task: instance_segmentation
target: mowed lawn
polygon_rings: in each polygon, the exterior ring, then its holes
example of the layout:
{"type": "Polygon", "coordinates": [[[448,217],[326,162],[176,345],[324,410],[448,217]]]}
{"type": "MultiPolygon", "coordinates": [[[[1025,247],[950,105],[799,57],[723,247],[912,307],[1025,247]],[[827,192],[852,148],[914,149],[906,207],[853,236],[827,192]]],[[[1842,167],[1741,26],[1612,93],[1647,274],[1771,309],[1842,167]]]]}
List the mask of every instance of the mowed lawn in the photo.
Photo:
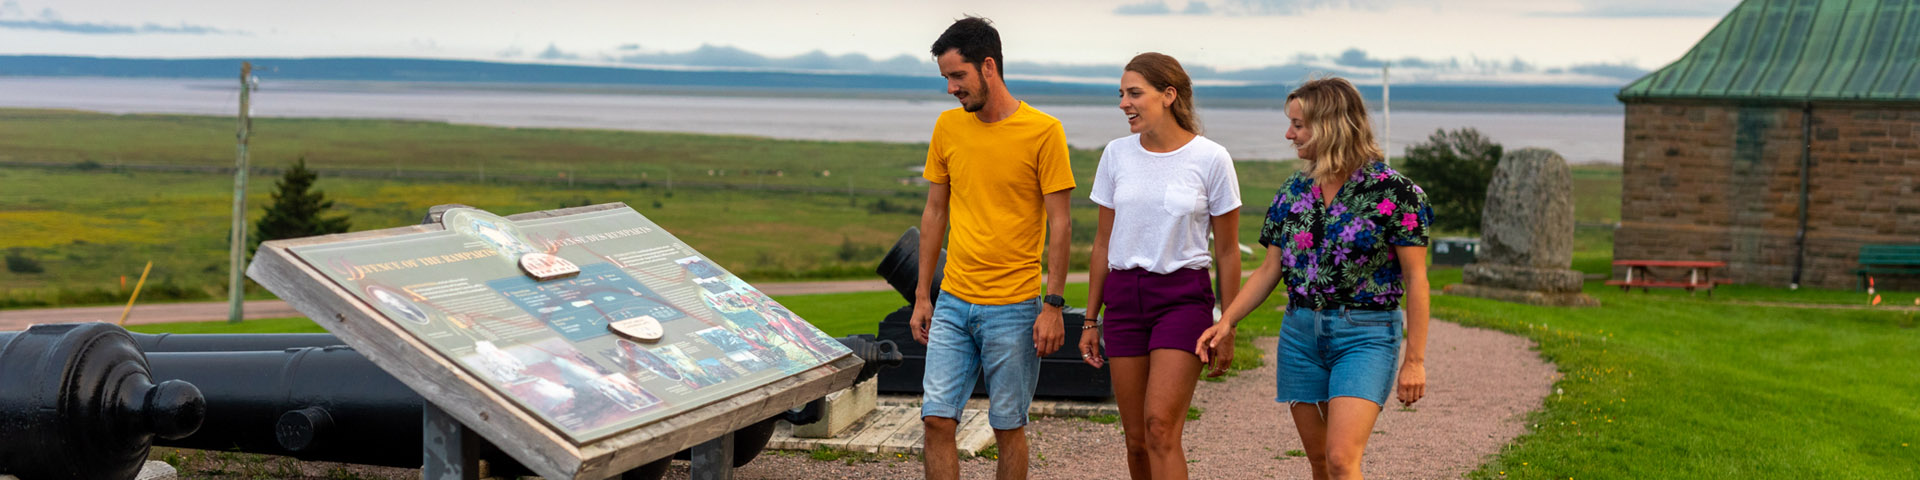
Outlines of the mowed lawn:
{"type": "MultiPolygon", "coordinates": [[[[1626,293],[1590,281],[1586,290],[1605,304],[1593,309],[1544,308],[1461,297],[1435,296],[1436,318],[1521,335],[1538,342],[1540,354],[1564,374],[1541,410],[1528,417],[1529,431],[1473,473],[1472,478],[1915,478],[1920,475],[1920,374],[1920,329],[1908,311],[1754,306],[1682,295],[1626,293]]],[[[886,291],[781,297],[777,299],[832,335],[873,333],[881,317],[907,304],[897,293],[886,291]]],[[[1243,326],[1243,337],[1275,334],[1281,319],[1273,299],[1243,326]]],[[[303,319],[242,323],[244,331],[319,331],[316,325],[303,319]]],[[[142,332],[234,332],[223,322],[134,327],[142,332]]],[[[1436,270],[1436,284],[1457,282],[1458,270],[1436,270]]],[[[1069,288],[1069,298],[1084,298],[1084,284],[1069,288]]]]}

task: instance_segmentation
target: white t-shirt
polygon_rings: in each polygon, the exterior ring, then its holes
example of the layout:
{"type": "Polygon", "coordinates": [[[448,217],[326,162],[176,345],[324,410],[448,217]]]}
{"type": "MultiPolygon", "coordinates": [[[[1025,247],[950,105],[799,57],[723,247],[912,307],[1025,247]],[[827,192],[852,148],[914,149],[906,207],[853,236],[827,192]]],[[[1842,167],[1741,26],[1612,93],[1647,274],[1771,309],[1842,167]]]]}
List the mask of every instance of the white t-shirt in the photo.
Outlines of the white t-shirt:
{"type": "Polygon", "coordinates": [[[1108,245],[1108,266],[1113,269],[1143,268],[1156,273],[1170,273],[1182,268],[1205,268],[1211,260],[1207,239],[1211,217],[1227,213],[1242,205],[1232,158],[1224,147],[1201,135],[1170,153],[1147,152],[1137,134],[1114,140],[1107,145],[1098,165],[1090,197],[1094,203],[1116,210],[1108,245]]]}

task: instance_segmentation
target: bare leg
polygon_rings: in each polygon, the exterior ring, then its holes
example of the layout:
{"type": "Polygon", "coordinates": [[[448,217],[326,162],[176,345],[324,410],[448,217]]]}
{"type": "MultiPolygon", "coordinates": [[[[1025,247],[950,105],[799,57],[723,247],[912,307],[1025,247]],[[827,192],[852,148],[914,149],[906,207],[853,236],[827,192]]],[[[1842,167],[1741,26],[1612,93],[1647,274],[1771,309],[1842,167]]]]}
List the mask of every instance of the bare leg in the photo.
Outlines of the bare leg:
{"type": "Polygon", "coordinates": [[[1028,474],[1029,460],[1029,451],[1027,439],[1024,434],[1024,427],[1010,430],[994,430],[998,447],[999,457],[997,465],[996,480],[1025,480],[1028,474]]]}
{"type": "Polygon", "coordinates": [[[1361,459],[1369,436],[1380,412],[1380,406],[1371,401],[1355,397],[1336,397],[1330,401],[1325,441],[1327,452],[1327,469],[1332,479],[1345,480],[1358,480],[1363,478],[1361,471],[1361,459]]]}
{"type": "Polygon", "coordinates": [[[924,416],[923,421],[925,428],[923,458],[923,464],[926,480],[958,480],[958,471],[957,440],[956,435],[957,419],[933,416],[924,416]]]}
{"type": "Polygon", "coordinates": [[[1302,440],[1304,450],[1311,466],[1312,476],[1315,480],[1329,480],[1327,448],[1327,420],[1321,416],[1329,404],[1295,403],[1290,406],[1290,412],[1302,440]]]}
{"type": "Polygon", "coordinates": [[[1197,356],[1187,350],[1157,349],[1150,351],[1146,405],[1146,439],[1152,471],[1152,478],[1158,480],[1184,480],[1188,478],[1187,464],[1182,445],[1182,436],[1188,408],[1191,403],[1201,366],[1197,356]]]}
{"type": "Polygon", "coordinates": [[[1135,480],[1148,480],[1153,478],[1150,466],[1147,433],[1148,429],[1144,407],[1148,387],[1149,357],[1145,356],[1109,357],[1109,366],[1116,400],[1125,437],[1126,457],[1130,477],[1135,480]]]}

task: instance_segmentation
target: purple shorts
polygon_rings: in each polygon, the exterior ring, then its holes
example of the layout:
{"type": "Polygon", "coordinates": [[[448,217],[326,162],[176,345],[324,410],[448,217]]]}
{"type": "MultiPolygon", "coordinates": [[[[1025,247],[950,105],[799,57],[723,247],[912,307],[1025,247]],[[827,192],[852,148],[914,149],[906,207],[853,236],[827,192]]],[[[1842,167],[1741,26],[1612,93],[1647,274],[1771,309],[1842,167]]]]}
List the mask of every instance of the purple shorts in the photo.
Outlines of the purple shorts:
{"type": "Polygon", "coordinates": [[[1112,270],[1104,279],[1102,300],[1105,305],[1102,333],[1107,355],[1113,357],[1145,356],[1153,349],[1169,348],[1192,353],[1200,336],[1214,324],[1213,310],[1215,299],[1207,269],[1181,269],[1168,274],[1160,274],[1141,269],[1112,270]]]}

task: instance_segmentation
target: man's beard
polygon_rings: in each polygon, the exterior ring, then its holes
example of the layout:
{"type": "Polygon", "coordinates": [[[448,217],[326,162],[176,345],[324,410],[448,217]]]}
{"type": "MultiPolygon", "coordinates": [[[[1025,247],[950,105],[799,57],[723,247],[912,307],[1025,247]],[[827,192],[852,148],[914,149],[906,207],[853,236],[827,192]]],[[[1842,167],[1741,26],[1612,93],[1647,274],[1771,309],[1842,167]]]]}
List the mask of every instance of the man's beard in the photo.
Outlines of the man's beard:
{"type": "Polygon", "coordinates": [[[972,102],[962,101],[963,111],[970,113],[976,113],[984,109],[991,93],[990,87],[982,80],[979,84],[975,92],[971,92],[968,96],[972,102]]]}

